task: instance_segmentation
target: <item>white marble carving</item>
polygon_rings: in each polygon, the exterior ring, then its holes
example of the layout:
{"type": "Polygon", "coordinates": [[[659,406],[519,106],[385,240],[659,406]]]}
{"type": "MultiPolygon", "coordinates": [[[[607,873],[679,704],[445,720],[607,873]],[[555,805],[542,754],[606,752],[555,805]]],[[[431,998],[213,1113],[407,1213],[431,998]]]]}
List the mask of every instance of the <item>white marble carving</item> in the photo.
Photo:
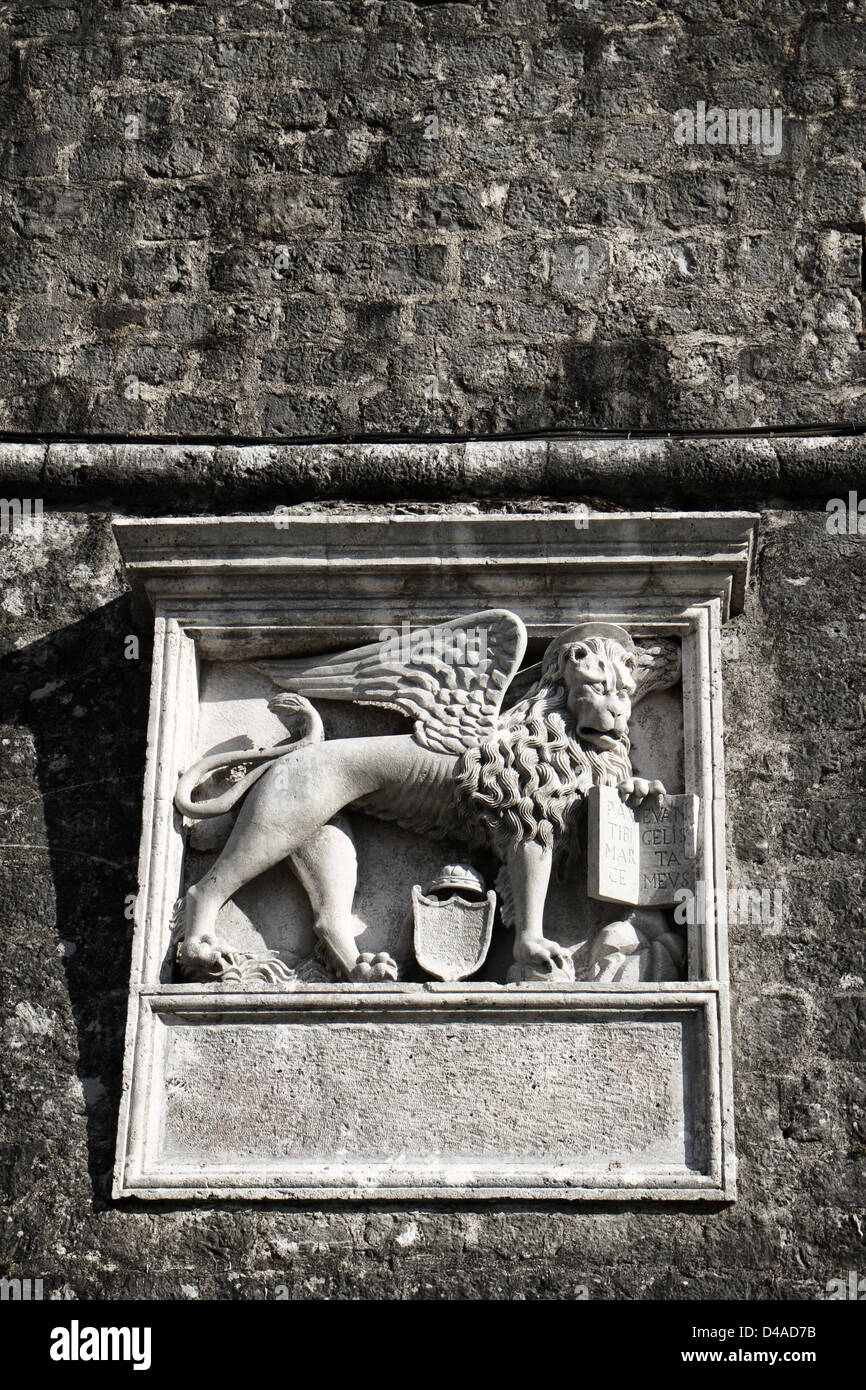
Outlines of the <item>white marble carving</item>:
{"type": "Polygon", "coordinates": [[[648,690],[667,687],[680,677],[676,643],[657,642],[651,651],[637,648],[624,628],[598,622],[575,625],[552,641],[525,696],[503,708],[526,651],[527,632],[517,613],[494,608],[378,642],[322,661],[273,661],[263,666],[276,685],[294,693],[276,695],[268,707],[298,725],[296,736],[269,750],[208,755],[181,777],[174,803],[189,818],[223,817],[244,797],[244,806],[214,865],[188,891],[175,916],[178,961],[189,977],[256,980],[257,964],[266,983],[280,978],[280,963],[272,954],[243,961],[218,938],[217,916],[230,897],[288,858],[309,896],[325,962],[350,981],[398,979],[398,964],[388,953],[359,953],[353,912],[358,869],[354,841],[341,813],[351,806],[424,835],[465,841],[469,848],[492,850],[507,866],[517,980],[574,974],[560,944],[544,936],[544,905],[555,853],[579,832],[577,811],[591,787],[612,787],[630,807],[664,794],[662,783],[634,777],[629,759],[628,723],[633,700],[648,690]],[[412,734],[325,741],[322,720],[307,697],[388,707],[412,719],[412,734]],[[218,771],[237,773],[244,771],[228,788],[196,802],[194,786],[218,771]]]}
{"type": "Polygon", "coordinates": [[[429,977],[444,981],[462,980],[476,973],[484,963],[490,946],[496,910],[496,893],[491,890],[485,893],[484,880],[474,868],[461,865],[448,865],[424,893],[417,883],[412,890],[413,941],[416,962],[429,977]]]}
{"type": "Polygon", "coordinates": [[[719,666],[719,626],[743,596],[755,533],[748,514],[603,514],[576,528],[570,515],[323,516],[123,520],[114,528],[133,584],[142,585],[155,612],[155,659],[124,1098],[115,1186],[117,1196],[372,1197],[584,1196],[731,1197],[734,1189],[724,916],[724,821],[719,666]],[[638,889],[598,893],[589,853],[590,795],[614,797],[633,829],[669,814],[677,874],[709,885],[707,919],[676,927],[667,889],[638,845],[638,889]]]}

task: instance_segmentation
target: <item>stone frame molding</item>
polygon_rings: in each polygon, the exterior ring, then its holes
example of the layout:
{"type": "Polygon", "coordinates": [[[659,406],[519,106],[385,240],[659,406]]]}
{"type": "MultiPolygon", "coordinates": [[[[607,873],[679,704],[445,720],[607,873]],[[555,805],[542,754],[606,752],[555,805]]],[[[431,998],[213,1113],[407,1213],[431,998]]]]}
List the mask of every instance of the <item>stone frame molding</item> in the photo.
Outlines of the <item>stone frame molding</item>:
{"type": "MultiPolygon", "coordinates": [[[[137,905],[114,1196],[155,1199],[443,1199],[731,1200],[736,1195],[725,903],[725,828],[720,635],[723,623],[743,606],[759,519],[750,512],[592,512],[400,514],[354,510],[291,515],[116,519],[113,529],[132,585],[146,594],[154,613],[154,647],[137,905]],[[199,662],[332,649],[368,642],[385,626],[439,621],[504,603],[520,613],[532,637],[550,639],[584,616],[622,624],[636,637],[673,636],[681,638],[685,790],[701,797],[698,875],[711,887],[706,924],[689,926],[687,979],[671,984],[541,986],[421,983],[269,986],[241,990],[222,984],[174,984],[161,979],[172,909],[182,879],[184,838],[173,800],[178,773],[189,761],[194,744],[199,662]],[[185,1060],[203,1117],[225,1115],[225,1096],[208,1093],[204,1047],[251,1047],[265,1070],[299,1025],[324,1058],[337,1036],[326,1031],[337,1021],[347,1037],[378,1033],[381,1046],[445,1022],[484,1050],[491,1027],[504,1039],[533,1037],[529,1027],[560,1028],[573,1064],[570,1085],[586,1087],[569,1108],[572,1120],[544,1112],[523,1153],[492,1145],[492,1152],[414,1154],[403,1151],[347,1154],[262,1150],[221,1154],[181,1152],[167,1122],[169,1089],[189,1084],[173,1070],[185,1060]],[[582,1101],[591,1108],[594,1079],[579,1068],[633,1055],[622,1039],[655,1039],[682,1116],[682,1138],[669,1134],[655,1155],[636,1158],[633,1137],[617,1134],[616,1106],[601,1120],[579,1118],[582,1101]]],[[[508,1065],[519,1080],[520,1066],[503,1041],[503,1092],[490,1103],[509,1105],[508,1065]]],[[[418,1061],[419,1097],[436,1083],[418,1061]]],[[[342,1100],[370,1108],[346,1081],[342,1100]]],[[[385,1123],[377,1110],[371,1134],[385,1123]]]]}

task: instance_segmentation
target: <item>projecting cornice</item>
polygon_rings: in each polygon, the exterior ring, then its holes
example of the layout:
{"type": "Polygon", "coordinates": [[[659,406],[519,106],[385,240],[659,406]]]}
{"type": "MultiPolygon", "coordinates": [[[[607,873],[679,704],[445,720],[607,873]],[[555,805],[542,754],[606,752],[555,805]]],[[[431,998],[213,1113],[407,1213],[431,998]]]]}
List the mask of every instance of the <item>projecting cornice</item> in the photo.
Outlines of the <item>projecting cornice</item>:
{"type": "Polygon", "coordinates": [[[501,602],[517,591],[525,608],[542,595],[560,594],[564,610],[601,591],[611,612],[634,612],[665,594],[680,607],[719,598],[723,617],[742,609],[754,548],[758,516],[748,512],[570,512],[403,515],[372,513],[291,515],[280,511],[258,516],[118,518],[113,529],[132,582],[143,587],[152,602],[203,601],[298,606],[308,591],[328,588],[348,619],[357,599],[360,608],[374,600],[397,609],[410,578],[415,592],[427,593],[433,610],[444,602],[478,608],[478,600],[501,602]]]}
{"type": "Polygon", "coordinates": [[[189,513],[221,509],[226,511],[329,500],[434,502],[460,497],[487,500],[530,497],[599,500],[617,506],[686,508],[768,506],[809,500],[823,507],[827,499],[854,489],[866,494],[866,436],[854,434],[765,434],[718,437],[541,437],[528,440],[382,443],[78,442],[0,442],[0,494],[41,496],[48,505],[102,502],[123,509],[189,513]]]}

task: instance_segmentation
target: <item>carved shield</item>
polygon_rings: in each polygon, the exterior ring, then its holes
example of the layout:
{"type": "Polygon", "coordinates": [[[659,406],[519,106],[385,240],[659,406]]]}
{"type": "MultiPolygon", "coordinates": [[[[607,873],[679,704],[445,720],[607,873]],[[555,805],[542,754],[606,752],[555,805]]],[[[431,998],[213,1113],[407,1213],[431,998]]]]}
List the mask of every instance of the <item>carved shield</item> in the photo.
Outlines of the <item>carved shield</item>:
{"type": "Polygon", "coordinates": [[[428,974],[442,981],[457,981],[468,977],[478,970],[484,962],[490,945],[496,902],[496,894],[491,889],[482,901],[472,902],[455,895],[443,900],[425,896],[417,883],[412,890],[415,953],[419,964],[428,974]]]}

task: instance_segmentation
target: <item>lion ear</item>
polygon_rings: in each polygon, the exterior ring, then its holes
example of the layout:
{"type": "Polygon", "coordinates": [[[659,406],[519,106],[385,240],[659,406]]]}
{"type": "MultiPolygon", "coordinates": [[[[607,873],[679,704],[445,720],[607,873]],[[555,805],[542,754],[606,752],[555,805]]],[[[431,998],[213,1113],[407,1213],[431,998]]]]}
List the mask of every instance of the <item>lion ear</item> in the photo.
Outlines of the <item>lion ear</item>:
{"type": "Polygon", "coordinates": [[[589,655],[589,648],[583,642],[575,642],[570,649],[570,659],[576,662],[580,661],[589,655]]]}

